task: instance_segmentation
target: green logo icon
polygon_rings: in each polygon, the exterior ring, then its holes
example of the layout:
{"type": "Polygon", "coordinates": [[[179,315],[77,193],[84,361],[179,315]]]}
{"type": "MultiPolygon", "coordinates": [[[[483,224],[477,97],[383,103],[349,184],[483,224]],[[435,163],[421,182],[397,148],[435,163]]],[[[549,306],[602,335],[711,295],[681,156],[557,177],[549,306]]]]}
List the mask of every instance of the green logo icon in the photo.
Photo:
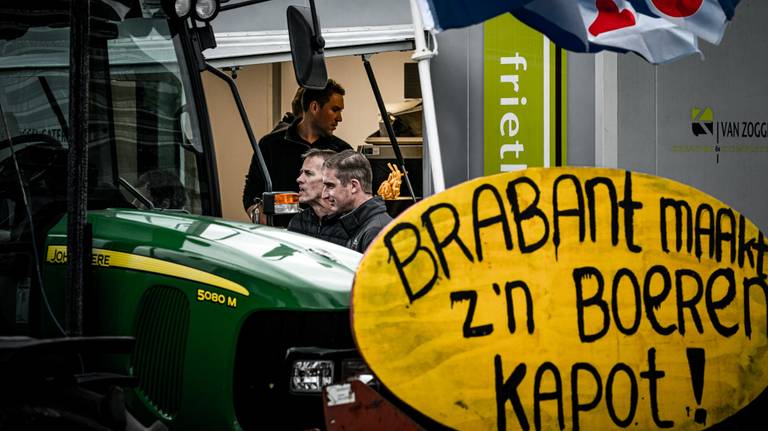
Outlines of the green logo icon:
{"type": "Polygon", "coordinates": [[[706,135],[714,135],[714,115],[712,109],[708,107],[703,109],[695,107],[691,111],[691,123],[692,131],[695,136],[706,135]]]}

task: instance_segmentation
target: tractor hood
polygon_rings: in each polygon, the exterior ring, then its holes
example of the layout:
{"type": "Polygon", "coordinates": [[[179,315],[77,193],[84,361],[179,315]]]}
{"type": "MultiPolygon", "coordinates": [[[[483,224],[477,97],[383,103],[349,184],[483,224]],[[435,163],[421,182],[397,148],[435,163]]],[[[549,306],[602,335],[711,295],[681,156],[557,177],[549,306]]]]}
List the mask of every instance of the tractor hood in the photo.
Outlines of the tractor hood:
{"type": "MultiPolygon", "coordinates": [[[[323,309],[348,307],[351,288],[355,271],[362,255],[354,251],[322,240],[276,228],[183,213],[118,209],[89,212],[88,218],[93,227],[93,265],[119,267],[168,275],[195,281],[228,290],[244,297],[239,301],[251,303],[254,308],[277,309],[323,309]]],[[[62,219],[49,233],[47,253],[47,262],[56,262],[54,251],[62,252],[62,246],[66,244],[66,219],[62,219]]]]}

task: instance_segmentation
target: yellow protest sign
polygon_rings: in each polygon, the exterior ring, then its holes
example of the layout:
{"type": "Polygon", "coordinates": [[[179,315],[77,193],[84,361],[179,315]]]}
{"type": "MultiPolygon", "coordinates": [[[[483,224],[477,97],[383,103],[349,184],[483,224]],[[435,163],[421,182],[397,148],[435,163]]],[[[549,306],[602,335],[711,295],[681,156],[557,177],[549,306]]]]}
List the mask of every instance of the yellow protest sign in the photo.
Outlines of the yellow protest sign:
{"type": "Polygon", "coordinates": [[[763,233],[734,209],[700,191],[668,179],[618,170],[590,168],[530,169],[475,179],[419,202],[403,213],[381,233],[361,261],[352,292],[353,331],[360,351],[380,380],[405,402],[442,423],[458,429],[704,429],[741,410],[768,386],[768,285],[765,268],[766,242],[763,233]]]}

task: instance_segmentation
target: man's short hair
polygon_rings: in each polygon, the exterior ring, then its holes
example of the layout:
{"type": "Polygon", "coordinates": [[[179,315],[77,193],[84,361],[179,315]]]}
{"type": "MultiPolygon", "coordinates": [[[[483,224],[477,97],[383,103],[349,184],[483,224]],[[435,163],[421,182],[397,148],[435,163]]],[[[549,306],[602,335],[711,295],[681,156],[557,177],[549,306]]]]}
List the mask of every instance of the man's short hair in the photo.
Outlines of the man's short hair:
{"type": "Polygon", "coordinates": [[[304,89],[302,100],[302,108],[304,112],[308,111],[310,104],[315,100],[321,107],[330,100],[333,94],[345,95],[345,90],[341,85],[332,79],[328,79],[325,88],[322,90],[304,89]]]}
{"type": "Polygon", "coordinates": [[[306,160],[313,157],[317,157],[321,158],[324,162],[338,153],[328,149],[323,149],[313,148],[302,154],[302,160],[306,160]]]}
{"type": "Polygon", "coordinates": [[[301,117],[304,111],[302,108],[302,101],[304,92],[304,88],[300,86],[297,90],[292,100],[291,105],[292,112],[295,117],[301,117]]]}
{"type": "Polygon", "coordinates": [[[348,184],[350,180],[355,179],[359,181],[365,193],[372,194],[372,171],[370,163],[367,158],[360,153],[353,150],[345,150],[324,161],[323,167],[326,169],[334,169],[337,177],[343,186],[348,184]]]}

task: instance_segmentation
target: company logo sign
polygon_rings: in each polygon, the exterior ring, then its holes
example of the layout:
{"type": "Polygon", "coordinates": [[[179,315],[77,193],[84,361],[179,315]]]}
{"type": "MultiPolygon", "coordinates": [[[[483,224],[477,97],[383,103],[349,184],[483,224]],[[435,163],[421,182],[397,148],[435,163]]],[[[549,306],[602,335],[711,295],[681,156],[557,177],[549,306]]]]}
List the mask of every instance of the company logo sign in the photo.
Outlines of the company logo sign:
{"type": "Polygon", "coordinates": [[[693,107],[691,111],[691,126],[693,134],[698,137],[704,135],[715,135],[718,143],[725,138],[753,139],[768,138],[768,120],[740,119],[728,119],[720,121],[714,121],[714,114],[712,108],[708,107],[703,108],[693,107]]]}
{"type": "Polygon", "coordinates": [[[532,167],[548,167],[558,163],[558,154],[562,156],[565,147],[564,132],[558,137],[556,127],[558,119],[555,109],[560,108],[560,125],[564,131],[566,114],[566,104],[557,105],[557,98],[554,91],[557,75],[555,47],[547,38],[524,24],[511,15],[505,14],[485,23],[484,30],[484,154],[484,174],[489,175],[501,172],[516,171],[532,167]]]}
{"type": "Polygon", "coordinates": [[[712,135],[714,132],[714,125],[712,109],[708,107],[703,109],[694,107],[691,112],[691,123],[692,131],[695,136],[706,135],[712,135]]]}
{"type": "Polygon", "coordinates": [[[691,112],[691,132],[697,138],[701,139],[708,138],[713,140],[712,147],[690,146],[697,152],[704,150],[708,152],[713,151],[716,155],[716,160],[719,164],[721,152],[740,153],[763,153],[768,152],[768,120],[732,118],[727,118],[715,121],[714,109],[710,107],[692,107],[691,112]]]}

